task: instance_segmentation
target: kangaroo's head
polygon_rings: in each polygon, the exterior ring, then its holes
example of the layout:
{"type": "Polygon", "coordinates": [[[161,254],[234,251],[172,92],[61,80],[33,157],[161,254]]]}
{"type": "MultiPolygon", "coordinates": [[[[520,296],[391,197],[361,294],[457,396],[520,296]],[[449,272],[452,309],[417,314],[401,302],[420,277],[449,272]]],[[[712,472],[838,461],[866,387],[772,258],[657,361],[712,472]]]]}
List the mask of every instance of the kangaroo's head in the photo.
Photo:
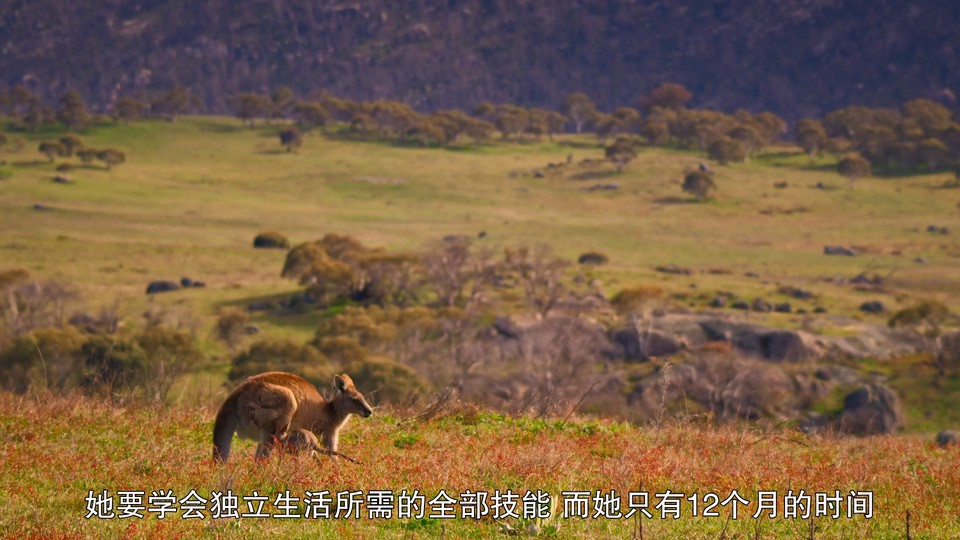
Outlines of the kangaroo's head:
{"type": "Polygon", "coordinates": [[[335,386],[338,392],[338,397],[344,406],[344,412],[347,414],[355,414],[364,417],[370,417],[374,412],[363,396],[356,388],[351,378],[347,374],[335,375],[335,386]]]}

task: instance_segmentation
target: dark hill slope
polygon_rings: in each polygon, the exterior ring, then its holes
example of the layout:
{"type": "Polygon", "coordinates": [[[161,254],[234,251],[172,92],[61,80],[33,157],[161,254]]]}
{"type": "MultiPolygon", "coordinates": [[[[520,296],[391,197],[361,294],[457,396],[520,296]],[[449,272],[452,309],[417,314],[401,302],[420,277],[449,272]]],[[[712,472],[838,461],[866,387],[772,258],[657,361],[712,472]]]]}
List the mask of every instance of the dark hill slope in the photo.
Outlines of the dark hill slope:
{"type": "Polygon", "coordinates": [[[553,107],[570,91],[586,91],[604,108],[634,103],[636,96],[662,81],[679,81],[695,92],[695,105],[724,108],[769,109],[791,119],[854,103],[891,106],[913,97],[943,97],[943,90],[960,88],[960,1],[792,0],[689,1],[467,0],[429,1],[347,0],[336,2],[297,0],[80,0],[0,0],[0,85],[26,81],[36,90],[52,98],[68,89],[78,89],[94,102],[107,102],[118,94],[143,87],[164,87],[176,82],[192,88],[212,111],[225,111],[226,96],[240,91],[262,91],[284,83],[303,93],[320,87],[354,99],[395,98],[426,109],[454,106],[468,108],[483,99],[553,107]]]}

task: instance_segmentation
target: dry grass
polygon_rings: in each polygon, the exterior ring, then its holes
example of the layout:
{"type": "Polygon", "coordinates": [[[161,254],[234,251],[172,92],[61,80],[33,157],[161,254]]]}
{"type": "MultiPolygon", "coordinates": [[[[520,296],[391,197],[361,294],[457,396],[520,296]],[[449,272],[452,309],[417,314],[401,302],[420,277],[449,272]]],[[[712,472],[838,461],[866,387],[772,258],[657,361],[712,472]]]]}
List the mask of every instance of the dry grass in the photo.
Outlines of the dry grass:
{"type": "MultiPolygon", "coordinates": [[[[781,431],[762,432],[737,425],[712,429],[685,422],[658,428],[639,428],[607,421],[514,419],[472,408],[454,408],[454,412],[425,422],[400,422],[417,411],[382,410],[370,420],[354,420],[346,427],[340,448],[365,465],[273,457],[268,463],[254,464],[252,443],[239,443],[228,466],[214,466],[209,453],[214,407],[175,407],[121,406],[73,395],[30,398],[1,394],[0,399],[0,491],[2,498],[0,537],[243,537],[400,538],[423,537],[482,538],[498,535],[502,525],[491,520],[352,520],[264,519],[184,520],[179,517],[114,520],[85,519],[87,492],[172,489],[179,498],[193,489],[208,499],[212,491],[231,489],[239,496],[256,492],[272,497],[284,489],[301,498],[306,490],[419,490],[431,499],[441,488],[455,495],[467,490],[547,490],[558,503],[562,490],[672,491],[686,494],[716,492],[723,498],[734,489],[751,501],[759,490],[833,491],[870,490],[874,497],[874,518],[815,519],[815,538],[903,538],[906,510],[911,512],[911,531],[915,538],[946,538],[960,535],[957,494],[960,489],[960,447],[941,449],[926,440],[907,437],[842,438],[812,437],[781,431]]],[[[643,538],[808,537],[810,522],[786,519],[752,519],[754,506],[742,507],[739,520],[728,520],[729,508],[720,508],[720,518],[691,517],[690,502],[684,502],[682,519],[642,519],[643,538]]],[[[640,532],[638,520],[552,519],[561,538],[627,538],[640,532]]],[[[506,522],[516,529],[524,526],[512,519],[506,522]]]]}

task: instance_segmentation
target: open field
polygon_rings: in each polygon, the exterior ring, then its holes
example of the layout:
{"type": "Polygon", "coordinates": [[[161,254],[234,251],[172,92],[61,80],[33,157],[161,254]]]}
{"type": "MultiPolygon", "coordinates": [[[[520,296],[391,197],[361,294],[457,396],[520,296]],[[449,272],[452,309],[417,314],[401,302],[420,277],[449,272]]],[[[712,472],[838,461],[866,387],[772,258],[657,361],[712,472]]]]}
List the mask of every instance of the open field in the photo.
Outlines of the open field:
{"type": "MultiPolygon", "coordinates": [[[[852,187],[833,171],[827,158],[813,162],[793,148],[776,148],[744,165],[714,166],[719,190],[712,203],[691,203],[679,188],[683,173],[705,159],[695,153],[647,148],[618,176],[609,164],[588,168],[576,165],[583,159],[602,159],[602,149],[590,138],[563,137],[557,143],[493,144],[476,148],[428,149],[309,136],[297,153],[282,153],[272,128],[245,129],[231,118],[186,117],[176,122],[146,121],[127,126],[93,128],[81,135],[90,147],[114,146],[126,152],[128,162],[109,171],[83,167],[70,172],[74,184],[53,184],[54,168],[34,148],[47,134],[27,134],[20,153],[0,152],[9,177],[0,181],[0,267],[23,267],[37,277],[59,279],[80,286],[92,304],[120,299],[127,313],[135,316],[149,302],[183,304],[208,317],[220,306],[298,289],[295,283],[278,278],[284,253],[251,249],[252,236],[264,229],[280,230],[296,242],[315,239],[329,232],[350,234],[373,246],[415,250],[447,234],[488,235],[480,242],[495,246],[545,242],[569,260],[590,249],[608,254],[611,264],[592,271],[609,296],[625,286],[654,282],[696,303],[722,289],[749,298],[760,295],[776,298],[777,285],[803,286],[821,295],[817,302],[834,313],[853,315],[862,301],[878,299],[895,309],[923,297],[958,306],[960,284],[955,271],[960,252],[956,234],[928,234],[929,223],[960,232],[960,189],[940,189],[948,175],[861,179],[852,187]],[[183,275],[206,281],[209,287],[145,299],[142,292],[150,279],[177,279],[183,275]],[[865,292],[834,282],[866,271],[886,277],[883,292],[865,292]],[[821,254],[826,244],[859,247],[858,257],[831,257],[821,254]],[[670,263],[693,270],[691,277],[658,274],[652,268],[670,263]],[[529,173],[571,155],[575,165],[547,171],[544,179],[529,173]],[[612,181],[619,191],[586,193],[581,188],[612,181]],[[53,207],[53,211],[34,211],[34,203],[53,207]]],[[[312,322],[264,321],[275,332],[309,335],[312,322]]],[[[771,316],[776,325],[797,325],[795,316],[771,316]]]]}
{"type": "MultiPolygon", "coordinates": [[[[142,507],[157,508],[148,499],[154,491],[170,490],[181,500],[192,490],[208,501],[214,491],[232,490],[236,496],[268,495],[263,513],[305,515],[306,502],[287,512],[272,505],[281,491],[302,499],[307,491],[376,491],[418,490],[429,501],[443,489],[455,499],[468,490],[478,492],[543,490],[550,493],[555,517],[537,523],[544,538],[905,538],[909,510],[911,538],[953,538],[960,535],[958,498],[960,445],[942,450],[926,440],[908,436],[861,439],[816,437],[762,431],[741,425],[710,429],[687,421],[648,429],[604,421],[512,418],[468,408],[454,408],[427,422],[404,420],[414,411],[381,409],[370,420],[354,420],[345,428],[340,449],[363,464],[287,457],[256,465],[251,442],[236,443],[230,463],[217,468],[209,457],[214,407],[175,407],[120,406],[77,396],[26,398],[0,393],[0,498],[0,537],[191,537],[255,538],[279,535],[297,538],[505,538],[503,524],[523,531],[528,524],[517,519],[460,519],[461,506],[452,506],[459,519],[429,519],[436,507],[428,503],[424,519],[368,519],[369,507],[360,506],[361,519],[281,519],[271,518],[211,519],[212,505],[205,505],[204,519],[182,519],[183,508],[161,520],[145,510],[146,518],[87,519],[87,494],[108,491],[115,517],[121,513],[117,490],[145,491],[142,507]],[[613,488],[623,499],[620,513],[628,513],[627,494],[631,491],[649,491],[652,519],[563,518],[563,491],[609,492],[613,488]],[[731,502],[716,507],[718,517],[693,517],[693,502],[683,500],[680,519],[661,518],[657,494],[668,490],[701,500],[707,493],[717,493],[722,501],[734,490],[752,504],[739,507],[737,520],[731,520],[731,502]],[[784,496],[802,490],[809,494],[842,492],[841,519],[784,519],[784,496]],[[873,517],[846,517],[849,490],[873,492],[873,517]],[[777,491],[777,518],[752,517],[757,511],[758,491],[777,491]]],[[[249,511],[241,497],[239,512],[249,511]]]]}

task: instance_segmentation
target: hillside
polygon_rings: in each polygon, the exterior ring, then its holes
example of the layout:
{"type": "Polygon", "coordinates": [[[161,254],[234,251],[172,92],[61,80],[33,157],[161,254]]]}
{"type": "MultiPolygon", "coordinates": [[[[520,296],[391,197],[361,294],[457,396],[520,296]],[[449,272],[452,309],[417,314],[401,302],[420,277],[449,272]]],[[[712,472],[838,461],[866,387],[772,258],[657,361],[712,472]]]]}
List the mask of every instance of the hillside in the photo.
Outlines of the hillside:
{"type": "Polygon", "coordinates": [[[227,112],[226,98],[242,91],[264,92],[284,84],[304,95],[321,88],[354,100],[399,99],[425,111],[454,106],[468,110],[482,100],[554,108],[571,92],[585,91],[604,109],[635,104],[637,97],[663,81],[684,83],[696,96],[693,105],[724,109],[770,110],[792,121],[852,104],[891,107],[917,97],[951,100],[943,91],[960,88],[960,43],[954,28],[960,14],[957,4],[940,0],[894,1],[791,0],[773,3],[756,0],[685,5],[649,0],[633,2],[506,2],[494,0],[462,0],[443,3],[400,3],[370,0],[319,3],[295,0],[234,3],[214,0],[62,3],[51,0],[28,2],[8,0],[0,11],[0,86],[24,83],[49,100],[75,89],[93,103],[111,104],[119,94],[183,84],[203,98],[209,112],[227,112]]]}

